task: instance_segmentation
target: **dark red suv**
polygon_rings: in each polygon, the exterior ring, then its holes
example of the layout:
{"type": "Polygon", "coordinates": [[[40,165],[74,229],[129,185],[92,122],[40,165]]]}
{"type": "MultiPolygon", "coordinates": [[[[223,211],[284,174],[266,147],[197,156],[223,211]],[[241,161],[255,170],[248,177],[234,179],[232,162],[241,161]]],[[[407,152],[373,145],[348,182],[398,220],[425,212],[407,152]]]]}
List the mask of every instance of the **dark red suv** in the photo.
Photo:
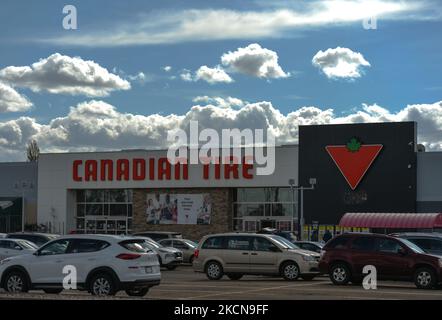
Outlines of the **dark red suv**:
{"type": "Polygon", "coordinates": [[[319,267],[322,273],[328,273],[332,282],[337,285],[343,285],[349,282],[356,283],[361,283],[364,276],[363,271],[364,266],[369,265],[376,266],[377,276],[378,280],[399,280],[414,281],[415,285],[419,288],[427,289],[435,287],[442,279],[442,260],[438,257],[427,254],[421,249],[407,240],[379,234],[353,234],[349,233],[338,236],[328,242],[321,253],[321,258],[319,263],[319,267]]]}

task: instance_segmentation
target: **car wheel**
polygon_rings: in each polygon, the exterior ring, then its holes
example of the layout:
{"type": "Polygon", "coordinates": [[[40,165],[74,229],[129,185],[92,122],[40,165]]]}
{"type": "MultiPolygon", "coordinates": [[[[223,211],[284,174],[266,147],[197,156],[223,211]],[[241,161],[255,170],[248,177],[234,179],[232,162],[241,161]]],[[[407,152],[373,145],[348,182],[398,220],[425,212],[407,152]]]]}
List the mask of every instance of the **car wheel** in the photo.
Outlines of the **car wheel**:
{"type": "Polygon", "coordinates": [[[315,277],[315,275],[301,275],[301,278],[306,281],[310,281],[314,279],[315,277]]]}
{"type": "Polygon", "coordinates": [[[43,291],[47,294],[58,294],[62,292],[64,290],[61,288],[46,288],[48,289],[43,289],[43,291]]]}
{"type": "Polygon", "coordinates": [[[169,270],[174,270],[178,267],[175,265],[169,265],[165,267],[169,270]]]}
{"type": "Polygon", "coordinates": [[[212,261],[208,263],[206,267],[206,273],[207,277],[211,280],[218,280],[222,278],[223,274],[223,270],[221,264],[215,261],[212,261]]]}
{"type": "Polygon", "coordinates": [[[5,281],[4,289],[8,292],[11,293],[20,293],[27,292],[29,288],[28,289],[28,284],[27,279],[24,273],[19,271],[13,271],[6,276],[5,281]]]}
{"type": "Polygon", "coordinates": [[[148,293],[149,289],[148,286],[147,288],[133,289],[126,289],[125,291],[127,295],[131,296],[142,297],[146,295],[148,293]]]}
{"type": "Polygon", "coordinates": [[[299,269],[298,265],[294,262],[285,262],[281,268],[281,272],[284,279],[287,280],[292,281],[298,279],[298,278],[300,275],[299,269]]]}
{"type": "Polygon", "coordinates": [[[436,286],[436,277],[434,272],[432,269],[425,267],[422,268],[417,269],[414,275],[414,281],[417,288],[422,289],[430,289],[436,286]]]}
{"type": "Polygon", "coordinates": [[[336,285],[343,285],[347,284],[350,280],[351,277],[349,269],[345,264],[344,264],[339,263],[332,266],[329,275],[331,281],[336,285]]]}
{"type": "Polygon", "coordinates": [[[239,280],[244,276],[241,274],[227,274],[227,277],[231,280],[239,280]]]}
{"type": "Polygon", "coordinates": [[[90,291],[92,295],[101,296],[106,296],[115,295],[116,291],[116,287],[115,282],[110,275],[109,275],[105,273],[101,273],[96,275],[91,279],[90,286],[90,291]]]}

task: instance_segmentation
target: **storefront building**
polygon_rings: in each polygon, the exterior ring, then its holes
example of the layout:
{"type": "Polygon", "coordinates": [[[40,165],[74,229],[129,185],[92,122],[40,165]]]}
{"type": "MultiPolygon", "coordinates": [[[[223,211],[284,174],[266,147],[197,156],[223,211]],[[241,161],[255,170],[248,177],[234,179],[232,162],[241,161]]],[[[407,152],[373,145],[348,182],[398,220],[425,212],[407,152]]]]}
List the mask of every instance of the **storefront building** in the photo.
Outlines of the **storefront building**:
{"type": "Polygon", "coordinates": [[[241,231],[256,231],[264,227],[273,227],[285,230],[295,230],[297,221],[297,197],[293,195],[288,184],[289,179],[298,180],[298,146],[278,146],[275,151],[275,169],[272,175],[257,175],[257,165],[250,163],[210,165],[197,164],[182,165],[171,165],[167,160],[167,150],[151,151],[141,150],[112,152],[43,154],[39,158],[38,173],[38,223],[54,226],[52,232],[103,233],[128,233],[147,230],[181,231],[184,236],[195,239],[210,233],[236,230],[241,231]]]}
{"type": "MultiPolygon", "coordinates": [[[[275,169],[272,175],[257,175],[260,164],[173,165],[167,162],[167,150],[129,150],[109,152],[62,153],[41,154],[38,163],[0,164],[3,174],[0,202],[6,204],[13,198],[14,209],[0,211],[0,226],[6,226],[6,215],[18,215],[20,199],[25,198],[26,223],[45,225],[51,233],[128,233],[147,230],[180,231],[186,237],[197,240],[204,235],[217,232],[238,231],[257,231],[267,226],[294,232],[298,230],[298,217],[304,217],[304,238],[315,232],[319,240],[325,230],[344,232],[353,229],[339,229],[338,224],[343,215],[348,212],[417,213],[442,213],[442,152],[419,152],[416,138],[417,124],[413,122],[390,123],[302,126],[299,130],[299,145],[277,146],[275,152],[275,169]],[[313,178],[316,182],[314,188],[303,192],[289,187],[289,180],[294,180],[296,185],[308,187],[313,178]],[[14,184],[24,181],[35,188],[28,190],[14,189],[14,184]]],[[[14,220],[14,227],[4,231],[20,231],[20,220],[14,220]]]]}

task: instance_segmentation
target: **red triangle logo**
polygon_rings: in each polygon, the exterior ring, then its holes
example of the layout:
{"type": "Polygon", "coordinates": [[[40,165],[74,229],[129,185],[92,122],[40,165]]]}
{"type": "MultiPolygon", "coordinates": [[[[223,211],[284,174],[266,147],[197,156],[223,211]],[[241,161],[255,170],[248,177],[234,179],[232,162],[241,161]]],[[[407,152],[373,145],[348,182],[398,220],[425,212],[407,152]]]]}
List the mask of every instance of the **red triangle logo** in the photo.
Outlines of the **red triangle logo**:
{"type": "Polygon", "coordinates": [[[360,145],[353,149],[349,149],[348,145],[325,146],[327,151],[353,191],[355,190],[369,168],[380,152],[383,147],[381,144],[375,144],[373,145],[360,145]]]}

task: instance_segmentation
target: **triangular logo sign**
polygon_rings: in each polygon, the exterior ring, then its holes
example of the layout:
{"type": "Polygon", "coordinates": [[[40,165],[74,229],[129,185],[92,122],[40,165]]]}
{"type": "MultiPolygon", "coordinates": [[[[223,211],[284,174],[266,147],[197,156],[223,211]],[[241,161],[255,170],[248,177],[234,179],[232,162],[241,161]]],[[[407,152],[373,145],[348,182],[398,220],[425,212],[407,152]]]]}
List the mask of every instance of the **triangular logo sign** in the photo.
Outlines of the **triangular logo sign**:
{"type": "Polygon", "coordinates": [[[358,185],[371,165],[378,155],[383,147],[381,144],[363,145],[355,138],[353,138],[345,145],[326,146],[327,151],[353,191],[358,185]]]}

